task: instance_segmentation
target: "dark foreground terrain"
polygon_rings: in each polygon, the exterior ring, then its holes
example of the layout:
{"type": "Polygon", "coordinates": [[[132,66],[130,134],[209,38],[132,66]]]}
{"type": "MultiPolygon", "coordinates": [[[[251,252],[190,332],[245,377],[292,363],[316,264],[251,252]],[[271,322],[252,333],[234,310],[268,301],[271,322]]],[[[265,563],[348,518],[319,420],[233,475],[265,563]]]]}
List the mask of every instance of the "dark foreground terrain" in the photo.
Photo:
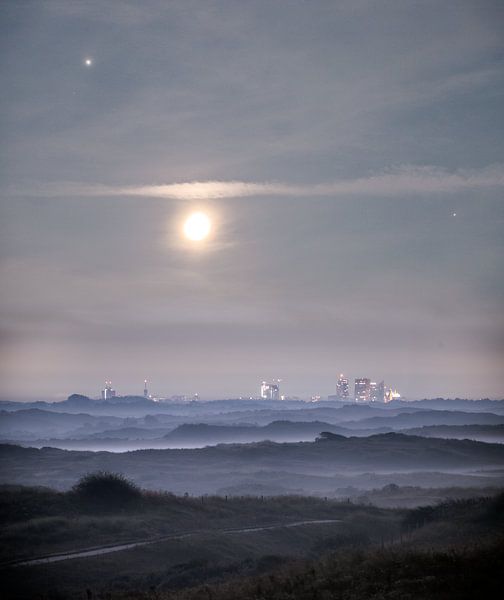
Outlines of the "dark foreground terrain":
{"type": "Polygon", "coordinates": [[[270,574],[234,580],[228,583],[201,586],[183,591],[155,595],[130,593],[117,598],[156,598],[168,600],[199,600],[206,597],[215,600],[287,600],[323,599],[358,600],[377,599],[384,600],[472,600],[476,598],[491,599],[500,597],[504,580],[504,543],[501,541],[476,548],[453,548],[446,550],[416,551],[394,547],[385,550],[355,551],[334,553],[318,561],[302,562],[287,565],[270,574]]]}
{"type": "MultiPolygon", "coordinates": [[[[393,432],[362,436],[345,436],[322,430],[314,441],[237,443],[198,448],[145,450],[118,453],[64,450],[50,447],[33,448],[10,444],[0,445],[0,501],[0,562],[3,598],[7,600],[88,600],[92,599],[193,600],[357,600],[498,598],[503,582],[504,498],[504,445],[464,439],[439,439],[393,432]]],[[[354,419],[354,407],[340,409],[354,419]]]]}
{"type": "Polygon", "coordinates": [[[180,600],[283,599],[452,598],[494,598],[503,584],[504,563],[503,526],[504,496],[468,498],[410,510],[381,508],[349,502],[290,496],[264,498],[184,497],[143,491],[120,476],[101,474],[89,476],[68,492],[4,485],[0,498],[3,597],[9,600],[35,598],[44,600],[101,598],[105,600],[130,598],[180,600]],[[23,566],[22,561],[133,541],[152,541],[147,545],[85,558],[64,557],[58,562],[23,566]]]}

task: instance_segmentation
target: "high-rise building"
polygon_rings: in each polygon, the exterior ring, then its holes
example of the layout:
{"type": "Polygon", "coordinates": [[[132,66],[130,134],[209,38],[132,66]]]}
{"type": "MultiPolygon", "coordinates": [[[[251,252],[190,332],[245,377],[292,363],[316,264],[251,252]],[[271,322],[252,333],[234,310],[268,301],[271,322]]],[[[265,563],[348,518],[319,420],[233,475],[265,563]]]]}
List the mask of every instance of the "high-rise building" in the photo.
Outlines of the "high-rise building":
{"type": "Polygon", "coordinates": [[[148,382],[146,378],[144,381],[144,387],[143,394],[144,398],[149,398],[148,387],[148,382]]]}
{"type": "Polygon", "coordinates": [[[378,402],[382,403],[385,402],[385,389],[384,380],[378,383],[371,380],[370,385],[370,402],[378,402]]]}
{"type": "Polygon", "coordinates": [[[276,400],[280,399],[279,383],[268,383],[265,381],[263,381],[260,388],[260,397],[263,399],[276,400]]]}
{"type": "Polygon", "coordinates": [[[369,388],[369,401],[374,402],[385,403],[385,387],[384,380],[378,383],[374,381],[370,381],[369,388]]]}
{"type": "Polygon", "coordinates": [[[339,378],[336,385],[336,397],[340,400],[344,400],[349,398],[349,383],[347,378],[345,378],[343,374],[340,374],[339,378]]]}
{"type": "Polygon", "coordinates": [[[103,400],[108,400],[106,399],[112,398],[116,396],[116,391],[112,388],[112,384],[111,381],[106,381],[105,384],[105,389],[101,391],[101,396],[103,400]]]}
{"type": "Polygon", "coordinates": [[[354,396],[356,402],[370,402],[371,382],[369,378],[356,378],[354,386],[354,396]]]}

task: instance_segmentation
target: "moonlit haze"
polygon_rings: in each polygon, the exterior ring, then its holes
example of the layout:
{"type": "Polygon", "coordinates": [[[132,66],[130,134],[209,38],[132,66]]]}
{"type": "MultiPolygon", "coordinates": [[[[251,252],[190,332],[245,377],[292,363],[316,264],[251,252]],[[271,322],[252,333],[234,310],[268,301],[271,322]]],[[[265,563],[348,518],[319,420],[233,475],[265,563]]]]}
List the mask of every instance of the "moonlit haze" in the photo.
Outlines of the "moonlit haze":
{"type": "Polygon", "coordinates": [[[96,397],[109,379],[119,394],[142,394],[145,376],[154,395],[194,395],[209,399],[257,396],[261,380],[282,379],[282,394],[304,398],[334,394],[338,374],[386,381],[409,399],[430,397],[501,398],[504,390],[503,255],[504,230],[503,56],[503,2],[377,2],[164,1],[76,2],[30,1],[1,3],[2,130],[0,209],[2,296],[0,398],[62,400],[74,391],[96,397]]]}

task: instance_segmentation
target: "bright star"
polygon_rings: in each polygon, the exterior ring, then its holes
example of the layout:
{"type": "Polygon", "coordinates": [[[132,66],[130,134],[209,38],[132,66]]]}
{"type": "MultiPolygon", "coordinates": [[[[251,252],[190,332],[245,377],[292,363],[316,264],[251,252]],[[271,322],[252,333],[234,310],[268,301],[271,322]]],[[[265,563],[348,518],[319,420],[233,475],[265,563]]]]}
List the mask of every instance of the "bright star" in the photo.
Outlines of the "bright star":
{"type": "Polygon", "coordinates": [[[84,59],[84,65],[87,67],[91,67],[93,64],[93,59],[89,57],[88,57],[84,59]]]}

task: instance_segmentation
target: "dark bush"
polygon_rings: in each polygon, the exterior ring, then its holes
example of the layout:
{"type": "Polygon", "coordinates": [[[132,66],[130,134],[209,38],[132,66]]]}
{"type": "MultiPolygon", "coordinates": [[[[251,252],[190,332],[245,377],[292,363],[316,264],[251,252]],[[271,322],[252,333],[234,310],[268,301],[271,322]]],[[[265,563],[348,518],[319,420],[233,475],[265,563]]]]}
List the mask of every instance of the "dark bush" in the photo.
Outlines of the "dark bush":
{"type": "Polygon", "coordinates": [[[487,521],[491,521],[497,523],[501,523],[504,519],[504,493],[500,493],[495,497],[489,500],[489,505],[484,515],[483,514],[483,519],[487,521]]]}
{"type": "Polygon", "coordinates": [[[89,507],[95,507],[104,510],[108,509],[113,510],[130,507],[138,502],[142,497],[142,493],[139,487],[120,473],[115,473],[100,471],[95,473],[91,473],[85,476],[72,488],[72,492],[75,498],[89,507]]]}

